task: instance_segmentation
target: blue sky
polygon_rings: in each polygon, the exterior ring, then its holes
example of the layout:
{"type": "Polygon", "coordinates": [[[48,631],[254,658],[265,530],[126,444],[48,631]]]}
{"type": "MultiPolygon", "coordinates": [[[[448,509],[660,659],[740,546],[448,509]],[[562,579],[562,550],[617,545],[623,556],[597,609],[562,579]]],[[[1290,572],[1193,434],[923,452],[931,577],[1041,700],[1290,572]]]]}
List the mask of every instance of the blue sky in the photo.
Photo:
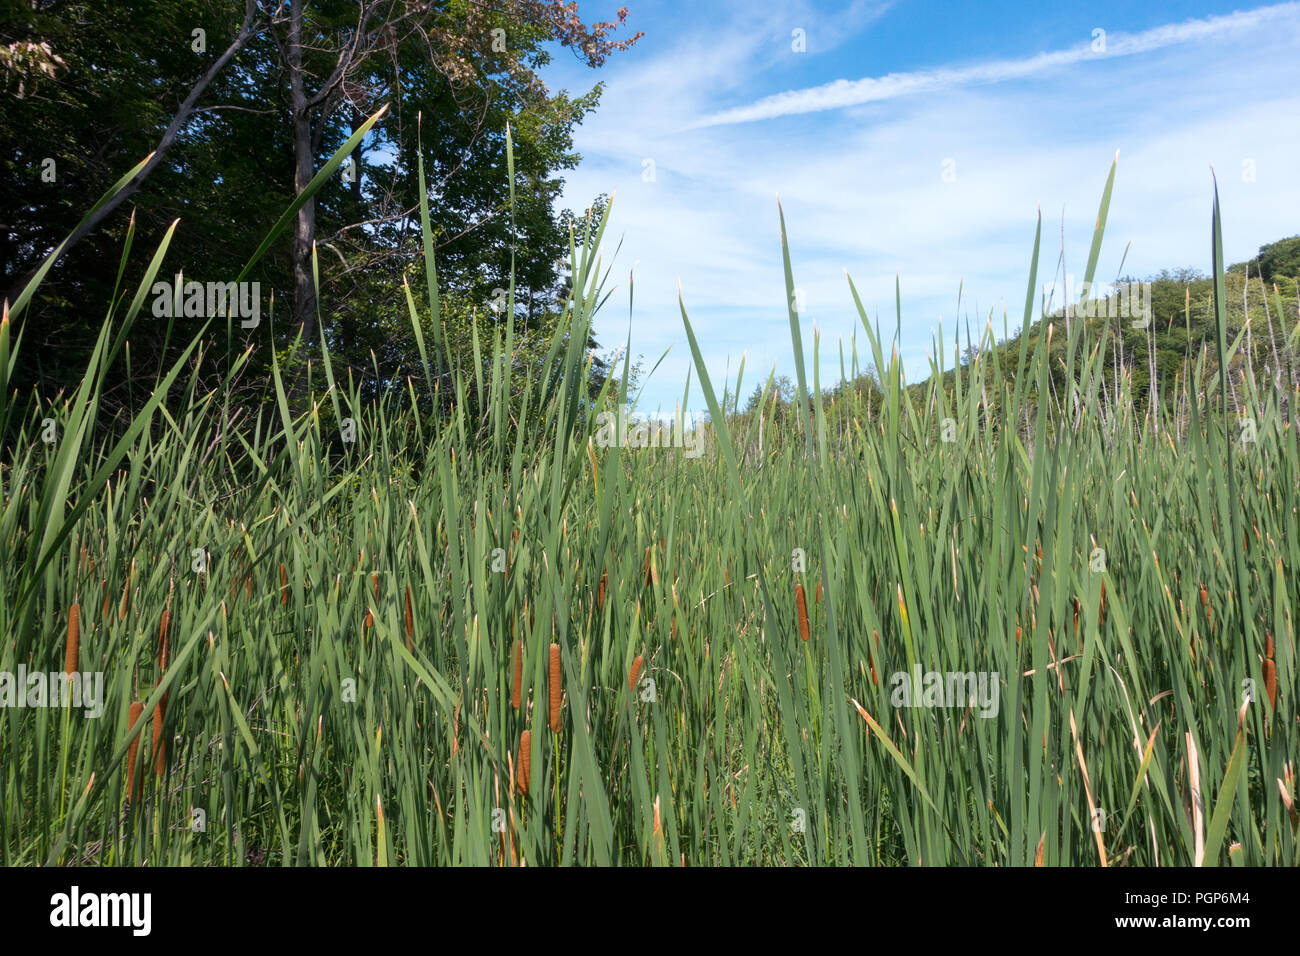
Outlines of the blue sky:
{"type": "MultiPolygon", "coordinates": [[[[596,336],[606,348],[622,347],[630,328],[633,354],[650,364],[671,351],[644,387],[640,411],[671,410],[680,399],[691,359],[677,304],[678,283],[716,388],[746,359],[744,394],[772,370],[794,377],[775,197],[779,194],[786,218],[806,352],[820,330],[823,387],[838,378],[840,342],[857,333],[860,356],[869,352],[845,277],[849,272],[869,313],[893,331],[895,274],[902,288],[902,357],[909,382],[926,377],[932,336],[942,320],[949,359],[955,318],[980,333],[992,308],[999,338],[1004,302],[1012,331],[1022,312],[1037,208],[1042,205],[1044,238],[1038,286],[1050,285],[1063,241],[1067,271],[1082,274],[1106,172],[1118,149],[1119,167],[1097,279],[1113,280],[1128,244],[1124,273],[1141,277],[1170,266],[1208,270],[1212,164],[1218,176],[1228,262],[1250,258],[1261,244],[1300,232],[1300,3],[1240,7],[1216,2],[1091,3],[1066,9],[1047,3],[985,2],[962,5],[915,0],[820,3],[673,3],[629,0],[628,27],[646,32],[638,44],[593,72],[562,50],[543,74],[551,87],[585,92],[598,78],[607,85],[599,108],[575,133],[582,164],[565,175],[564,206],[582,210],[601,191],[615,194],[605,252],[622,243],[610,280],[619,287],[597,319],[596,336]],[[635,310],[627,312],[628,271],[635,276],[635,310]]],[[[613,19],[619,3],[581,3],[584,20],[613,19]]],[[[691,410],[704,408],[692,375],[691,410]]]]}

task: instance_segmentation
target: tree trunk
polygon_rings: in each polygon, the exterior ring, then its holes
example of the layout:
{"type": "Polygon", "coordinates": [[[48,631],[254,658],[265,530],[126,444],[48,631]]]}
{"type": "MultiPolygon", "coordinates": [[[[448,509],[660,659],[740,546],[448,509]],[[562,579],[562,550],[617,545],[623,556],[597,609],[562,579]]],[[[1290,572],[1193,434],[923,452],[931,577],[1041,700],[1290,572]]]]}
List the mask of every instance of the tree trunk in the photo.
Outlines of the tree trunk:
{"type": "MultiPolygon", "coordinates": [[[[356,300],[342,311],[340,326],[340,343],[346,360],[350,363],[354,361],[357,341],[356,300]]],[[[359,143],[347,161],[355,164],[353,177],[350,184],[353,207],[353,221],[360,222],[364,218],[363,197],[360,179],[362,159],[362,144],[359,143]]],[[[364,123],[365,118],[359,109],[353,105],[350,118],[351,130],[354,135],[364,123]]],[[[358,227],[354,241],[360,244],[364,241],[365,233],[364,227],[358,227]]]]}
{"type": "MultiPolygon", "coordinates": [[[[292,0],[287,48],[291,93],[295,193],[302,193],[314,176],[314,159],[311,132],[311,113],[308,105],[302,59],[303,0],[292,0]]],[[[313,199],[307,201],[295,215],[292,251],[293,273],[293,320],[301,333],[303,346],[310,346],[314,340],[315,328],[316,297],[311,268],[311,256],[315,230],[315,209],[313,199]]]]}

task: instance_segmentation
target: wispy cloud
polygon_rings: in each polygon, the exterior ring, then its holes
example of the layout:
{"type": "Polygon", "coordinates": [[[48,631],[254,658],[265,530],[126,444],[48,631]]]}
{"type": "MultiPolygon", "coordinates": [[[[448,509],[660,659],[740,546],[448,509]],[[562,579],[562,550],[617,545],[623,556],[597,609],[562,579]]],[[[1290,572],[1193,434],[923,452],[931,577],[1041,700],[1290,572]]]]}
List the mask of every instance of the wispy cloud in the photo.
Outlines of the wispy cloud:
{"type": "Polygon", "coordinates": [[[685,126],[690,129],[752,122],[784,116],[844,108],[925,92],[943,91],[971,85],[993,83],[1022,78],[1088,60],[1124,57],[1238,32],[1254,30],[1274,20],[1300,17],[1300,3],[1290,2],[1227,15],[1171,24],[1132,34],[1113,34],[1097,37],[1070,48],[1017,59],[1001,59],[964,67],[896,73],[851,81],[843,79],[810,88],[789,91],[765,97],[750,104],[705,116],[685,126]]]}
{"type": "MultiPolygon", "coordinates": [[[[642,408],[672,410],[690,373],[692,408],[700,393],[678,308],[678,282],[707,367],[719,391],[747,354],[744,394],[776,363],[778,374],[794,374],[775,194],[784,206],[806,348],[811,348],[814,325],[822,332],[822,386],[839,376],[839,346],[862,328],[844,277],[850,272],[869,319],[893,329],[896,277],[901,276],[903,312],[900,354],[911,381],[926,375],[932,328],[942,325],[949,346],[955,321],[979,334],[989,314],[1000,337],[1004,301],[1011,332],[1019,325],[1037,202],[1042,201],[1045,234],[1038,284],[1051,283],[1061,249],[1067,271],[1080,272],[1091,241],[1100,190],[1116,147],[1123,149],[1098,275],[1110,280],[1120,270],[1142,278],[1168,266],[1206,267],[1210,163],[1219,171],[1228,261],[1244,260],[1264,243],[1295,232],[1293,209],[1300,208],[1300,128],[1289,119],[1300,114],[1300,3],[1153,29],[1158,20],[1108,32],[1106,52],[1157,50],[1149,55],[1115,58],[1101,69],[1044,69],[1029,82],[967,82],[935,95],[903,96],[867,107],[814,112],[796,122],[718,124],[683,133],[682,124],[771,91],[772,76],[810,75],[804,84],[833,79],[852,58],[819,57],[849,3],[804,8],[807,0],[784,0],[784,8],[706,5],[658,33],[660,45],[612,69],[600,107],[576,132],[582,165],[566,173],[565,204],[579,210],[600,192],[615,192],[608,248],[621,244],[610,281],[618,290],[597,318],[596,339],[613,349],[629,335],[647,370],[671,349],[645,387],[642,408]],[[810,43],[807,58],[790,54],[789,30],[807,24],[810,43]],[[635,297],[629,313],[628,271],[635,269],[635,297]]],[[[929,64],[941,75],[961,75],[974,65],[956,58],[971,48],[956,24],[923,43],[924,62],[900,52],[894,63],[929,64]]],[[[1009,33],[1002,50],[1041,50],[1042,23],[1009,33]]],[[[871,56],[870,24],[840,47],[871,56]]],[[[912,7],[899,3],[891,11],[893,33],[908,32],[912,7]]]]}

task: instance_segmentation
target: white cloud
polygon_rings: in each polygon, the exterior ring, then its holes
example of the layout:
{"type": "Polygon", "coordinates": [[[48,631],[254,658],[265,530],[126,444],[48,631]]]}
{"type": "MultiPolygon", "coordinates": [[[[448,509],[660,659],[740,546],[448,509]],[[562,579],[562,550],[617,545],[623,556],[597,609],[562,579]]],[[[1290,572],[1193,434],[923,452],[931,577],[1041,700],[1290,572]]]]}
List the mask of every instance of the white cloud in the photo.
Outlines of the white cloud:
{"type": "Polygon", "coordinates": [[[1292,2],[1221,16],[1166,25],[1131,35],[1120,34],[1104,35],[1065,50],[1041,53],[1027,58],[996,60],[965,67],[891,74],[852,81],[842,79],[807,89],[788,91],[763,98],[751,104],[701,117],[686,128],[750,122],[765,119],[855,106],[925,92],[938,92],[971,85],[1019,79],[1084,61],[1130,56],[1218,36],[1255,30],[1275,20],[1294,20],[1300,12],[1300,3],[1292,2]]]}
{"type": "MultiPolygon", "coordinates": [[[[729,32],[710,60],[700,38],[685,28],[676,48],[633,70],[612,73],[600,110],[577,131],[584,164],[567,175],[566,204],[580,209],[597,193],[617,189],[606,249],[625,240],[611,277],[620,287],[597,319],[596,337],[607,347],[622,347],[628,331],[626,273],[637,263],[631,347],[652,365],[670,345],[671,351],[646,389],[645,406],[673,408],[692,365],[677,303],[677,280],[681,279],[688,313],[719,393],[747,352],[745,393],[777,363],[779,374],[793,374],[775,195],[784,205],[796,282],[807,298],[802,336],[811,351],[813,323],[822,328],[822,385],[839,377],[838,339],[855,335],[864,360],[869,350],[843,273],[849,269],[868,313],[889,337],[894,330],[894,275],[901,274],[904,360],[909,381],[925,377],[932,330],[942,314],[949,358],[955,321],[981,335],[991,307],[998,337],[1005,303],[1011,330],[1020,325],[1037,204],[1044,208],[1039,283],[1050,282],[1060,251],[1063,208],[1068,269],[1081,274],[1108,165],[1117,147],[1122,151],[1098,278],[1112,279],[1128,241],[1134,240],[1123,271],[1141,277],[1168,266],[1208,267],[1210,163],[1218,170],[1229,262],[1247,258],[1260,243],[1297,232],[1300,191],[1300,70],[1293,54],[1300,3],[1109,38],[1105,67],[1031,71],[1032,81],[956,83],[939,94],[873,101],[832,112],[784,115],[772,123],[705,125],[690,121],[716,110],[717,100],[753,83],[776,29],[771,21],[729,32]],[[656,159],[656,181],[642,181],[642,158],[656,159]],[[941,179],[943,159],[955,159],[956,182],[941,179]],[[1256,182],[1241,177],[1245,159],[1254,160],[1256,182]],[[1112,55],[1141,43],[1143,57],[1112,55]],[[964,277],[961,315],[955,304],[964,277]]],[[[697,377],[692,375],[692,407],[703,407],[697,377]]]]}

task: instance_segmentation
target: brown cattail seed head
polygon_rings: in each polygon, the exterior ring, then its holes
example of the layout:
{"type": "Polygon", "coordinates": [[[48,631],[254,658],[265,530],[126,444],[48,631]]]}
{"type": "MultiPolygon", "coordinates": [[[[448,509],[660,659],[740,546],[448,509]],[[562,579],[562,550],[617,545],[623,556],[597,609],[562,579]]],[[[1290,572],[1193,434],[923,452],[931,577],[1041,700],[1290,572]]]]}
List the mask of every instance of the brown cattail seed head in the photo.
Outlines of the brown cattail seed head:
{"type": "Polygon", "coordinates": [[[558,644],[552,643],[549,649],[549,712],[550,729],[554,732],[558,733],[560,729],[561,688],[561,663],[560,648],[558,644]]]}
{"type": "MultiPolygon", "coordinates": [[[[130,744],[128,754],[127,772],[128,778],[128,801],[134,801],[136,781],[136,760],[138,751],[139,737],[137,736],[130,744]]],[[[143,711],[143,702],[136,701],[131,704],[129,711],[128,733],[133,730],[143,711]]]]}
{"type": "Polygon", "coordinates": [[[629,677],[629,691],[633,694],[635,694],[638,679],[644,662],[642,655],[638,655],[634,660],[631,667],[629,677]]]}
{"type": "Polygon", "coordinates": [[[1277,691],[1277,674],[1276,665],[1273,659],[1268,658],[1263,661],[1263,672],[1266,692],[1270,703],[1270,711],[1275,710],[1277,691]]]}
{"type": "Polygon", "coordinates": [[[69,611],[69,616],[67,638],[65,666],[65,673],[70,675],[76,672],[78,664],[80,629],[80,619],[79,604],[74,602],[69,611]]]}
{"type": "Polygon", "coordinates": [[[800,635],[803,641],[808,641],[810,633],[806,600],[802,583],[796,583],[796,599],[798,614],[798,620],[800,635]]]}
{"type": "Polygon", "coordinates": [[[529,786],[531,763],[531,732],[525,729],[520,738],[519,753],[516,770],[516,783],[517,791],[522,795],[528,792],[529,786]]]}

